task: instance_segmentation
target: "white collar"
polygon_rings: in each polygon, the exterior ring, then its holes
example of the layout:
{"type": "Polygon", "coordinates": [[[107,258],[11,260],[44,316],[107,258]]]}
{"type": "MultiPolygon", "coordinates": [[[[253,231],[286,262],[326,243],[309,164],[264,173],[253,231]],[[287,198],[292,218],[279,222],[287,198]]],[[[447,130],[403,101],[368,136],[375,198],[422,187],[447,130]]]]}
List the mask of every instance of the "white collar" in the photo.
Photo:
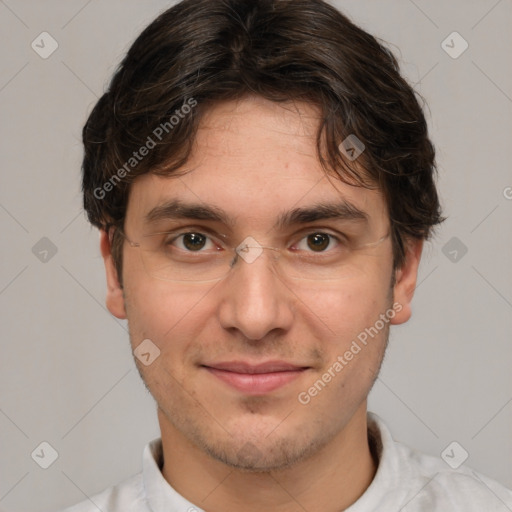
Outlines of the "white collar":
{"type": "MultiPolygon", "coordinates": [[[[412,476],[408,470],[406,460],[401,454],[388,429],[380,418],[375,413],[368,413],[368,435],[379,460],[377,472],[371,484],[362,496],[345,511],[348,512],[365,512],[372,509],[378,502],[384,511],[390,509],[398,504],[403,503],[408,493],[409,488],[408,481],[412,476]]],[[[152,512],[174,511],[179,512],[205,512],[181,496],[164,478],[161,472],[163,461],[163,454],[161,438],[157,438],[146,445],[143,456],[143,481],[147,503],[152,512]]]]}

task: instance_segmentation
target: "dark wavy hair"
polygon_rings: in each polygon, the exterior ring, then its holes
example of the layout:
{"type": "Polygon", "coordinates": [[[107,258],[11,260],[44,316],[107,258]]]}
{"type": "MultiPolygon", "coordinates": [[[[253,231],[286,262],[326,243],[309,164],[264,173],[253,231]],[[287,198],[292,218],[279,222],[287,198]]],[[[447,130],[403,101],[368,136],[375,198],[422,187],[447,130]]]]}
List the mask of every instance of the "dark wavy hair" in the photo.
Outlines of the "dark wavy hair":
{"type": "Polygon", "coordinates": [[[117,69],[106,92],[96,104],[83,129],[84,157],[82,166],[84,206],[91,224],[106,230],[113,228],[113,255],[121,280],[122,236],[116,237],[116,228],[123,228],[130,186],[134,179],[146,173],[171,174],[188,160],[202,114],[216,102],[258,95],[274,102],[304,101],[316,105],[322,114],[317,136],[318,157],[326,172],[335,173],[344,182],[381,190],[385,197],[390,219],[395,269],[403,265],[407,239],[428,239],[434,226],[443,221],[435,184],[435,151],[429,138],[425,117],[415,92],[401,75],[397,61],[391,52],[374,37],[352,23],[349,19],[323,0],[183,0],[163,13],[140,34],[117,69]],[[366,148],[355,165],[338,146],[351,133],[363,142],[366,148]],[[183,111],[192,98],[195,106],[171,128],[170,118],[183,111]],[[135,152],[148,143],[148,137],[152,138],[153,145],[140,160],[133,160],[135,152]],[[156,138],[153,131],[159,126],[168,127],[156,138]]]}

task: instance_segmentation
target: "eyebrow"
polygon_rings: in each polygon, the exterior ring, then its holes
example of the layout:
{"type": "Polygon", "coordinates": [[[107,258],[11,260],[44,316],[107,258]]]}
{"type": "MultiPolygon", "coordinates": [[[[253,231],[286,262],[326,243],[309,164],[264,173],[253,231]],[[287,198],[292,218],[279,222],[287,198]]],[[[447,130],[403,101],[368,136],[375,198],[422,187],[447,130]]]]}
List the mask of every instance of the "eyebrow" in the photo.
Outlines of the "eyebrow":
{"type": "MultiPolygon", "coordinates": [[[[280,214],[273,228],[278,229],[290,226],[304,224],[322,220],[330,219],[369,222],[368,214],[346,200],[335,203],[322,203],[306,207],[297,208],[280,214]]],[[[233,228],[234,222],[223,210],[215,206],[190,203],[185,203],[178,199],[174,199],[157,206],[150,210],[145,216],[145,223],[154,223],[165,220],[191,219],[195,220],[218,221],[233,228]]]]}
{"type": "Polygon", "coordinates": [[[229,225],[232,225],[223,210],[213,206],[206,206],[199,204],[193,204],[185,203],[178,199],[174,199],[157,206],[150,210],[145,216],[146,223],[155,223],[164,220],[190,219],[215,221],[222,222],[229,225]]]}
{"type": "Polygon", "coordinates": [[[316,221],[329,219],[355,221],[362,221],[367,223],[369,219],[368,214],[361,210],[351,203],[345,200],[338,203],[324,203],[302,208],[296,208],[288,212],[281,214],[274,227],[280,228],[292,225],[311,223],[316,221]]]}

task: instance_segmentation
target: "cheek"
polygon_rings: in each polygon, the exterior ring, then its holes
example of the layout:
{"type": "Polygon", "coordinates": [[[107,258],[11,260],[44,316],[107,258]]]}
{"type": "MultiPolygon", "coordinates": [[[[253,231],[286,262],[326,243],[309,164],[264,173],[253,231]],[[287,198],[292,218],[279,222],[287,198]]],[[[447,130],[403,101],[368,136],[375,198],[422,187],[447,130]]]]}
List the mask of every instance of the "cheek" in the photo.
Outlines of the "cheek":
{"type": "Polygon", "coordinates": [[[185,350],[187,345],[197,338],[196,334],[202,330],[204,323],[209,316],[205,310],[207,301],[202,300],[209,290],[205,290],[201,293],[192,286],[181,286],[144,277],[144,279],[131,279],[125,290],[126,306],[132,346],[136,346],[144,339],[149,338],[158,346],[163,355],[167,353],[176,353],[185,350]]]}
{"type": "Polygon", "coordinates": [[[211,289],[203,285],[199,290],[195,284],[180,284],[156,279],[148,275],[139,256],[135,251],[131,252],[125,251],[123,265],[124,295],[132,343],[140,342],[139,340],[147,338],[154,339],[164,345],[167,338],[172,337],[173,332],[180,329],[185,325],[190,329],[200,323],[200,311],[204,304],[203,298],[211,289]]]}
{"type": "Polygon", "coordinates": [[[313,375],[297,398],[300,404],[310,404],[313,410],[318,411],[318,416],[335,422],[344,417],[350,417],[367,395],[378,373],[383,357],[390,325],[389,316],[382,319],[390,310],[392,302],[389,295],[389,286],[371,284],[360,281],[352,283],[346,282],[342,290],[333,289],[318,295],[311,303],[315,303],[316,310],[321,321],[310,315],[311,322],[309,330],[323,329],[324,335],[320,337],[323,356],[323,366],[313,375]]]}
{"type": "Polygon", "coordinates": [[[388,309],[390,301],[390,278],[388,274],[384,273],[366,274],[364,279],[347,279],[334,283],[326,283],[316,290],[305,287],[296,290],[299,301],[303,306],[302,310],[304,318],[308,319],[311,329],[315,323],[315,330],[321,329],[325,336],[336,344],[343,340],[351,339],[367,327],[373,325],[380,315],[388,309]]]}

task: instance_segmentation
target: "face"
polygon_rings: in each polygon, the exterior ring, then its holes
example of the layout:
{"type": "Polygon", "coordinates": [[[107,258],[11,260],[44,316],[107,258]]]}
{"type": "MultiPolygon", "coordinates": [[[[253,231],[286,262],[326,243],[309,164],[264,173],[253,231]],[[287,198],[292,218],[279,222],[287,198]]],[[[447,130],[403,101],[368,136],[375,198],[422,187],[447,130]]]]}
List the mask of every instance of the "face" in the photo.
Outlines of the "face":
{"type": "Polygon", "coordinates": [[[124,230],[131,241],[147,240],[146,234],[172,231],[203,234],[206,238],[187,235],[172,239],[173,250],[226,251],[250,237],[263,247],[281,248],[278,261],[274,250],[263,250],[253,259],[238,258],[223,277],[212,281],[168,281],[153,276],[141,255],[142,248],[125,243],[123,251],[123,290],[119,285],[105,234],[102,240],[108,283],[107,305],[115,316],[128,318],[132,350],[148,338],[161,352],[148,367],[136,360],[143,379],[158,404],[162,432],[187,441],[215,459],[237,468],[267,470],[286,467],[310,456],[346,432],[355,419],[366,413],[366,397],[379,371],[390,325],[407,321],[422,244],[410,245],[405,266],[394,274],[387,207],[381,192],[348,185],[324,174],[316,154],[315,136],[319,120],[317,111],[308,104],[280,105],[250,97],[238,102],[226,102],[213,107],[202,120],[192,155],[179,177],[142,176],[132,185],[124,230]],[[356,247],[333,279],[297,278],[286,272],[298,256],[312,257],[336,255],[347,239],[356,247]],[[201,216],[189,209],[186,218],[174,218],[169,204],[178,200],[182,206],[201,205],[201,216]],[[319,205],[343,205],[336,216],[326,215],[319,205]],[[301,209],[309,214],[291,215],[301,209]]]}

